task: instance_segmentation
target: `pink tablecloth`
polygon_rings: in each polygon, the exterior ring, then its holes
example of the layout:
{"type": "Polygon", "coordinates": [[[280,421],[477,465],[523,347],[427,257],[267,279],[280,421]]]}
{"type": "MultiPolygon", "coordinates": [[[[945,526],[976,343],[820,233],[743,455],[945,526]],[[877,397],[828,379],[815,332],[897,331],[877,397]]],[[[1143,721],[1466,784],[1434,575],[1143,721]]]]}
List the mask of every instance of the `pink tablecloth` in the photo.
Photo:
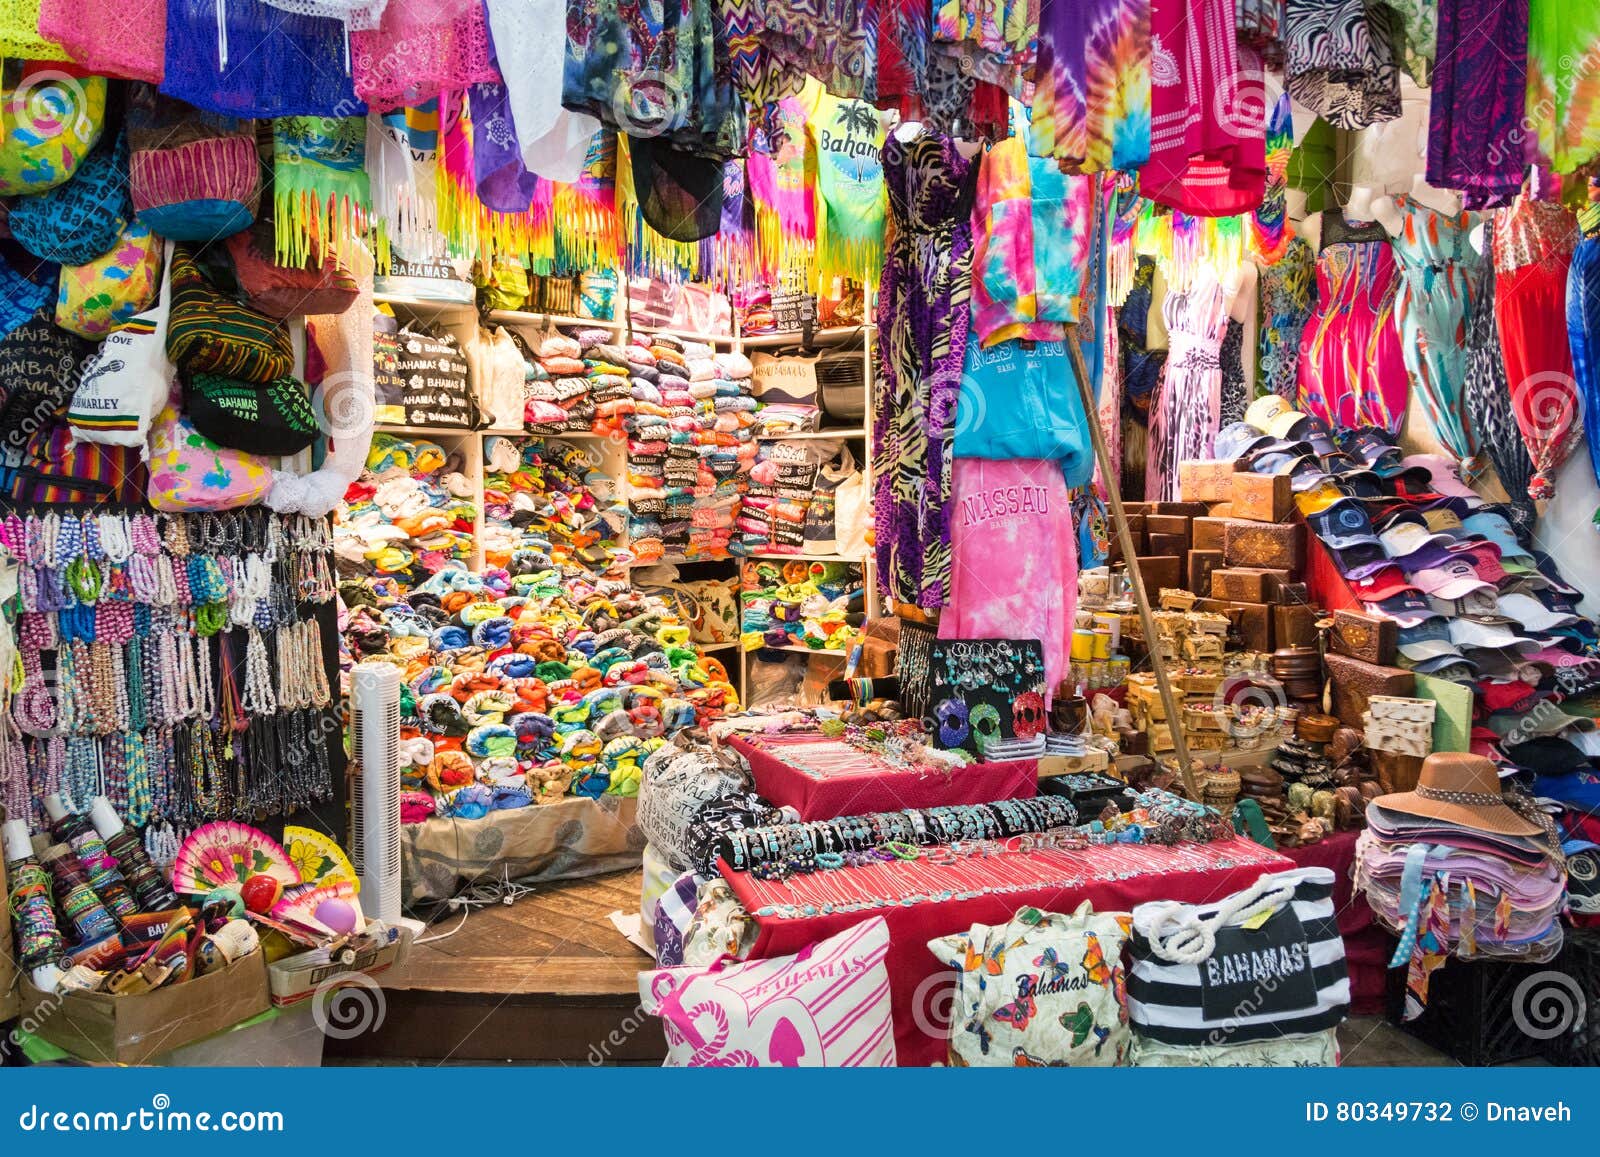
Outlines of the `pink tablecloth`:
{"type": "Polygon", "coordinates": [[[838,740],[815,734],[737,737],[729,741],[749,759],[757,791],[778,805],[793,806],[806,821],[905,809],[985,803],[1002,799],[1031,798],[1037,794],[1037,761],[1029,760],[975,764],[951,769],[923,770],[896,766],[838,740]]]}
{"type": "Polygon", "coordinates": [[[1338,928],[1343,939],[1351,983],[1351,1012],[1355,1015],[1382,1015],[1385,1010],[1387,965],[1395,946],[1395,938],[1377,923],[1363,895],[1353,893],[1352,870],[1358,831],[1343,831],[1304,847],[1282,849],[1297,867],[1325,867],[1335,872],[1334,901],[1338,928]]]}
{"type": "Polygon", "coordinates": [[[823,872],[791,882],[763,882],[719,865],[741,903],[756,919],[759,931],[752,958],[787,956],[875,914],[886,917],[890,933],[888,967],[898,1060],[902,1066],[926,1066],[946,1060],[949,1010],[954,997],[955,974],[941,966],[926,946],[929,940],[983,924],[1005,923],[1023,906],[1068,913],[1088,899],[1098,911],[1128,911],[1139,903],[1166,898],[1204,904],[1251,885],[1262,874],[1286,870],[1294,865],[1283,856],[1242,838],[1208,845],[1185,844],[1174,848],[1115,845],[1072,851],[1019,852],[988,861],[973,859],[950,868],[921,861],[823,872]],[[907,892],[894,890],[897,883],[934,892],[992,889],[971,899],[900,903],[814,916],[780,914],[785,906],[803,907],[815,890],[837,902],[870,901],[890,892],[896,901],[907,892]]]}

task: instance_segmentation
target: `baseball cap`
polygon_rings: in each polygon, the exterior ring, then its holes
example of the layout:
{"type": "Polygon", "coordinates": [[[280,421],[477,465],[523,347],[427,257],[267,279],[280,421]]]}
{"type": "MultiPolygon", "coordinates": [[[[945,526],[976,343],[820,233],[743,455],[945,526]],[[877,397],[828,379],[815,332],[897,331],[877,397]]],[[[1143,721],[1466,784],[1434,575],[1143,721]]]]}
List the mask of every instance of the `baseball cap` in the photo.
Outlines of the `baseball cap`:
{"type": "Polygon", "coordinates": [[[1428,599],[1437,611],[1449,617],[1493,617],[1498,615],[1498,607],[1495,591],[1486,585],[1482,588],[1476,589],[1461,597],[1449,600],[1429,593],[1428,599]]]}
{"type": "Polygon", "coordinates": [[[1414,555],[1431,545],[1447,546],[1455,540],[1448,534],[1431,532],[1426,524],[1409,518],[1395,518],[1378,536],[1387,557],[1398,560],[1414,555]]]}
{"type": "Polygon", "coordinates": [[[1398,566],[1391,564],[1369,575],[1347,580],[1351,589],[1359,600],[1370,603],[1382,601],[1404,592],[1419,592],[1420,588],[1412,583],[1398,566]]]}
{"type": "Polygon", "coordinates": [[[1399,652],[1407,658],[1417,662],[1444,656],[1451,656],[1457,659],[1463,658],[1459,649],[1452,640],[1449,626],[1444,618],[1428,619],[1415,626],[1401,629],[1399,633],[1399,652]]]}
{"type": "Polygon", "coordinates": [[[1539,696],[1537,687],[1523,680],[1512,679],[1508,680],[1483,680],[1477,688],[1479,700],[1489,712],[1508,711],[1521,711],[1532,705],[1539,696]]]}
{"type": "Polygon", "coordinates": [[[1381,571],[1391,565],[1390,560],[1385,557],[1379,544],[1375,541],[1359,543],[1342,549],[1329,548],[1329,553],[1337,569],[1346,579],[1364,579],[1381,571]]]}
{"type": "MultiPolygon", "coordinates": [[[[1446,599],[1455,600],[1479,590],[1493,590],[1493,582],[1487,578],[1483,562],[1474,563],[1470,558],[1451,558],[1437,567],[1418,570],[1411,575],[1412,582],[1426,593],[1446,599]]],[[[1502,577],[1504,572],[1495,564],[1487,573],[1502,577]]]]}
{"type": "Polygon", "coordinates": [[[1371,521],[1365,509],[1358,503],[1346,498],[1337,501],[1328,507],[1307,516],[1307,521],[1315,534],[1331,549],[1341,550],[1361,544],[1378,544],[1379,540],[1373,531],[1371,521]]]}
{"type": "Polygon", "coordinates": [[[1262,431],[1268,430],[1272,421],[1281,414],[1291,412],[1292,408],[1287,400],[1280,395],[1268,394],[1254,400],[1247,409],[1244,416],[1245,422],[1262,431]]]}
{"type": "Polygon", "coordinates": [[[1529,631],[1544,631],[1573,624],[1579,620],[1576,614],[1553,611],[1531,595],[1519,593],[1501,594],[1498,601],[1501,612],[1529,631]]]}
{"type": "Polygon", "coordinates": [[[1538,570],[1551,584],[1554,588],[1575,598],[1581,598],[1583,593],[1560,578],[1559,571],[1554,562],[1545,552],[1535,549],[1533,552],[1538,570]]]}
{"type": "Polygon", "coordinates": [[[1216,459],[1234,460],[1252,451],[1270,444],[1275,440],[1246,422],[1233,422],[1222,428],[1215,437],[1213,452],[1216,459]]]}
{"type": "Polygon", "coordinates": [[[1514,714],[1506,713],[1490,716],[1484,723],[1503,738],[1535,738],[1559,735],[1567,732],[1594,731],[1596,724],[1592,718],[1567,714],[1548,702],[1531,705],[1514,714]]]}
{"type": "Polygon", "coordinates": [[[1412,627],[1429,620],[1443,617],[1419,591],[1406,590],[1387,598],[1370,604],[1367,609],[1371,612],[1383,615],[1394,620],[1402,627],[1412,627]]]}
{"type": "Polygon", "coordinates": [[[1451,460],[1438,455],[1418,454],[1402,458],[1402,465],[1413,468],[1420,468],[1428,472],[1433,490],[1438,494],[1468,498],[1477,497],[1475,493],[1461,481],[1451,460]]]}
{"type": "Polygon", "coordinates": [[[1422,511],[1424,520],[1431,531],[1438,532],[1460,531],[1463,525],[1461,515],[1456,509],[1446,506],[1435,506],[1422,511]]]}
{"type": "Polygon", "coordinates": [[[1554,736],[1543,736],[1512,746],[1502,747],[1508,758],[1517,765],[1540,775],[1559,775],[1574,771],[1588,769],[1590,765],[1584,753],[1567,740],[1554,736]]]}
{"type": "Polygon", "coordinates": [[[1367,426],[1342,431],[1338,439],[1343,449],[1369,465],[1392,458],[1394,462],[1399,463],[1400,450],[1383,432],[1374,427],[1367,426]]]}
{"type": "Polygon", "coordinates": [[[1473,660],[1457,655],[1446,655],[1423,661],[1413,661],[1401,658],[1401,664],[1421,674],[1461,684],[1471,684],[1477,680],[1479,673],[1477,664],[1473,660]]]}
{"type": "Polygon", "coordinates": [[[1449,621],[1448,632],[1450,638],[1458,647],[1485,649],[1513,649],[1524,651],[1539,650],[1540,644],[1536,640],[1519,635],[1507,626],[1482,622],[1466,618],[1457,618],[1449,621]]]}
{"type": "Polygon", "coordinates": [[[1520,557],[1532,561],[1534,556],[1519,542],[1511,525],[1501,514],[1481,510],[1473,513],[1463,520],[1463,529],[1469,533],[1479,536],[1499,546],[1503,557],[1520,557]]]}

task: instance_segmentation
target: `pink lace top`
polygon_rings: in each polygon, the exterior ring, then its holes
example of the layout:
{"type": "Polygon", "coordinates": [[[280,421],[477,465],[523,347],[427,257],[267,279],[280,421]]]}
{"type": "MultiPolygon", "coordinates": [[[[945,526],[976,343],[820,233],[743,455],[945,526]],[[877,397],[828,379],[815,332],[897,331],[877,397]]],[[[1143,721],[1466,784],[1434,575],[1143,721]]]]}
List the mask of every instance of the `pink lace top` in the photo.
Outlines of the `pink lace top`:
{"type": "Polygon", "coordinates": [[[167,0],[42,0],[38,22],[40,34],[62,45],[72,59],[92,73],[159,84],[164,77],[164,48],[167,20],[167,0]]]}
{"type": "Polygon", "coordinates": [[[463,89],[473,84],[498,81],[500,76],[491,59],[488,28],[483,5],[479,0],[432,0],[428,3],[391,3],[385,8],[379,30],[350,33],[351,62],[355,93],[375,111],[424,102],[449,89],[463,89]]]}

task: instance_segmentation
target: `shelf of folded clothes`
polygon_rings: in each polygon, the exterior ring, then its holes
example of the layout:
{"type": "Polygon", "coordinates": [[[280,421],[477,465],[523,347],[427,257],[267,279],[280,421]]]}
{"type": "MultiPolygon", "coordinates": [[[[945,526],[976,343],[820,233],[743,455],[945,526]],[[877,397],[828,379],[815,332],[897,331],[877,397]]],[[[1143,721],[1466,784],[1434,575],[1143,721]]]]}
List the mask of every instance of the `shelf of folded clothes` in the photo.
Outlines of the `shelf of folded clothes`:
{"type": "Polygon", "coordinates": [[[486,564],[503,567],[526,554],[533,565],[575,564],[593,573],[605,573],[615,555],[625,526],[626,508],[617,496],[616,480],[603,473],[586,451],[561,438],[490,435],[484,439],[484,512],[483,551],[486,564]]]}
{"type": "Polygon", "coordinates": [[[756,402],[750,395],[750,363],[742,354],[715,351],[708,343],[681,340],[668,334],[635,334],[621,352],[632,384],[624,425],[628,440],[629,544],[637,562],[648,564],[670,558],[692,561],[727,557],[756,449],[751,433],[756,402]]]}

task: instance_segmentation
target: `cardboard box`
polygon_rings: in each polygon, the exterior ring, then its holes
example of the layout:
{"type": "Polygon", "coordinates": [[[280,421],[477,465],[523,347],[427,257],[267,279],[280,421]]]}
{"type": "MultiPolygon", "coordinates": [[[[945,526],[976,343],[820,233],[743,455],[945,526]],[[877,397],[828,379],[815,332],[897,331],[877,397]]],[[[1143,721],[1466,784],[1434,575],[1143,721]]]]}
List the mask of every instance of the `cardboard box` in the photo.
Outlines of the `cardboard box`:
{"type": "Polygon", "coordinates": [[[1192,549],[1213,550],[1219,552],[1224,551],[1227,519],[1207,515],[1191,519],[1192,549]]]}
{"type": "Polygon", "coordinates": [[[1236,460],[1200,460],[1179,462],[1180,495],[1185,500],[1205,503],[1227,501],[1231,498],[1232,477],[1237,468],[1236,460]]]}
{"type": "Polygon", "coordinates": [[[1288,572],[1287,581],[1304,566],[1304,527],[1298,524],[1257,522],[1236,518],[1228,522],[1225,532],[1225,557],[1228,565],[1282,570],[1288,572]]]}
{"type": "Polygon", "coordinates": [[[1318,613],[1316,609],[1305,605],[1279,605],[1273,606],[1274,639],[1276,647],[1297,646],[1314,646],[1317,641],[1317,627],[1318,613]]]}
{"type": "Polygon", "coordinates": [[[1415,679],[1412,671],[1375,664],[1335,653],[1328,653],[1323,660],[1332,679],[1334,712],[1345,726],[1360,728],[1372,696],[1414,697],[1415,679]]]}
{"type": "Polygon", "coordinates": [[[1394,620],[1354,611],[1340,610],[1333,614],[1333,626],[1329,633],[1329,648],[1336,653],[1378,665],[1393,666],[1396,657],[1398,640],[1398,625],[1394,620]]]}
{"type": "Polygon", "coordinates": [[[1291,480],[1288,474],[1266,475],[1238,472],[1233,475],[1231,494],[1231,516],[1235,518],[1272,523],[1286,522],[1294,510],[1291,480]]]}
{"type": "MultiPolygon", "coordinates": [[[[0,912],[0,1024],[10,1020],[19,1014],[21,1006],[19,972],[16,966],[13,945],[13,932],[9,914],[0,912]]],[[[3,855],[0,855],[0,896],[9,896],[8,884],[3,855]]]]}
{"type": "Polygon", "coordinates": [[[31,1024],[33,1034],[90,1063],[139,1064],[266,1012],[271,1006],[267,969],[263,954],[258,951],[214,973],[142,994],[119,997],[104,993],[75,992],[46,994],[23,982],[23,1019],[31,1024]]]}
{"type": "Polygon", "coordinates": [[[412,939],[410,930],[402,926],[390,927],[375,921],[355,944],[353,959],[328,961],[326,952],[312,951],[288,956],[269,965],[269,980],[272,1005],[283,1007],[311,998],[319,986],[333,977],[353,973],[375,976],[404,961],[412,939]]]}

